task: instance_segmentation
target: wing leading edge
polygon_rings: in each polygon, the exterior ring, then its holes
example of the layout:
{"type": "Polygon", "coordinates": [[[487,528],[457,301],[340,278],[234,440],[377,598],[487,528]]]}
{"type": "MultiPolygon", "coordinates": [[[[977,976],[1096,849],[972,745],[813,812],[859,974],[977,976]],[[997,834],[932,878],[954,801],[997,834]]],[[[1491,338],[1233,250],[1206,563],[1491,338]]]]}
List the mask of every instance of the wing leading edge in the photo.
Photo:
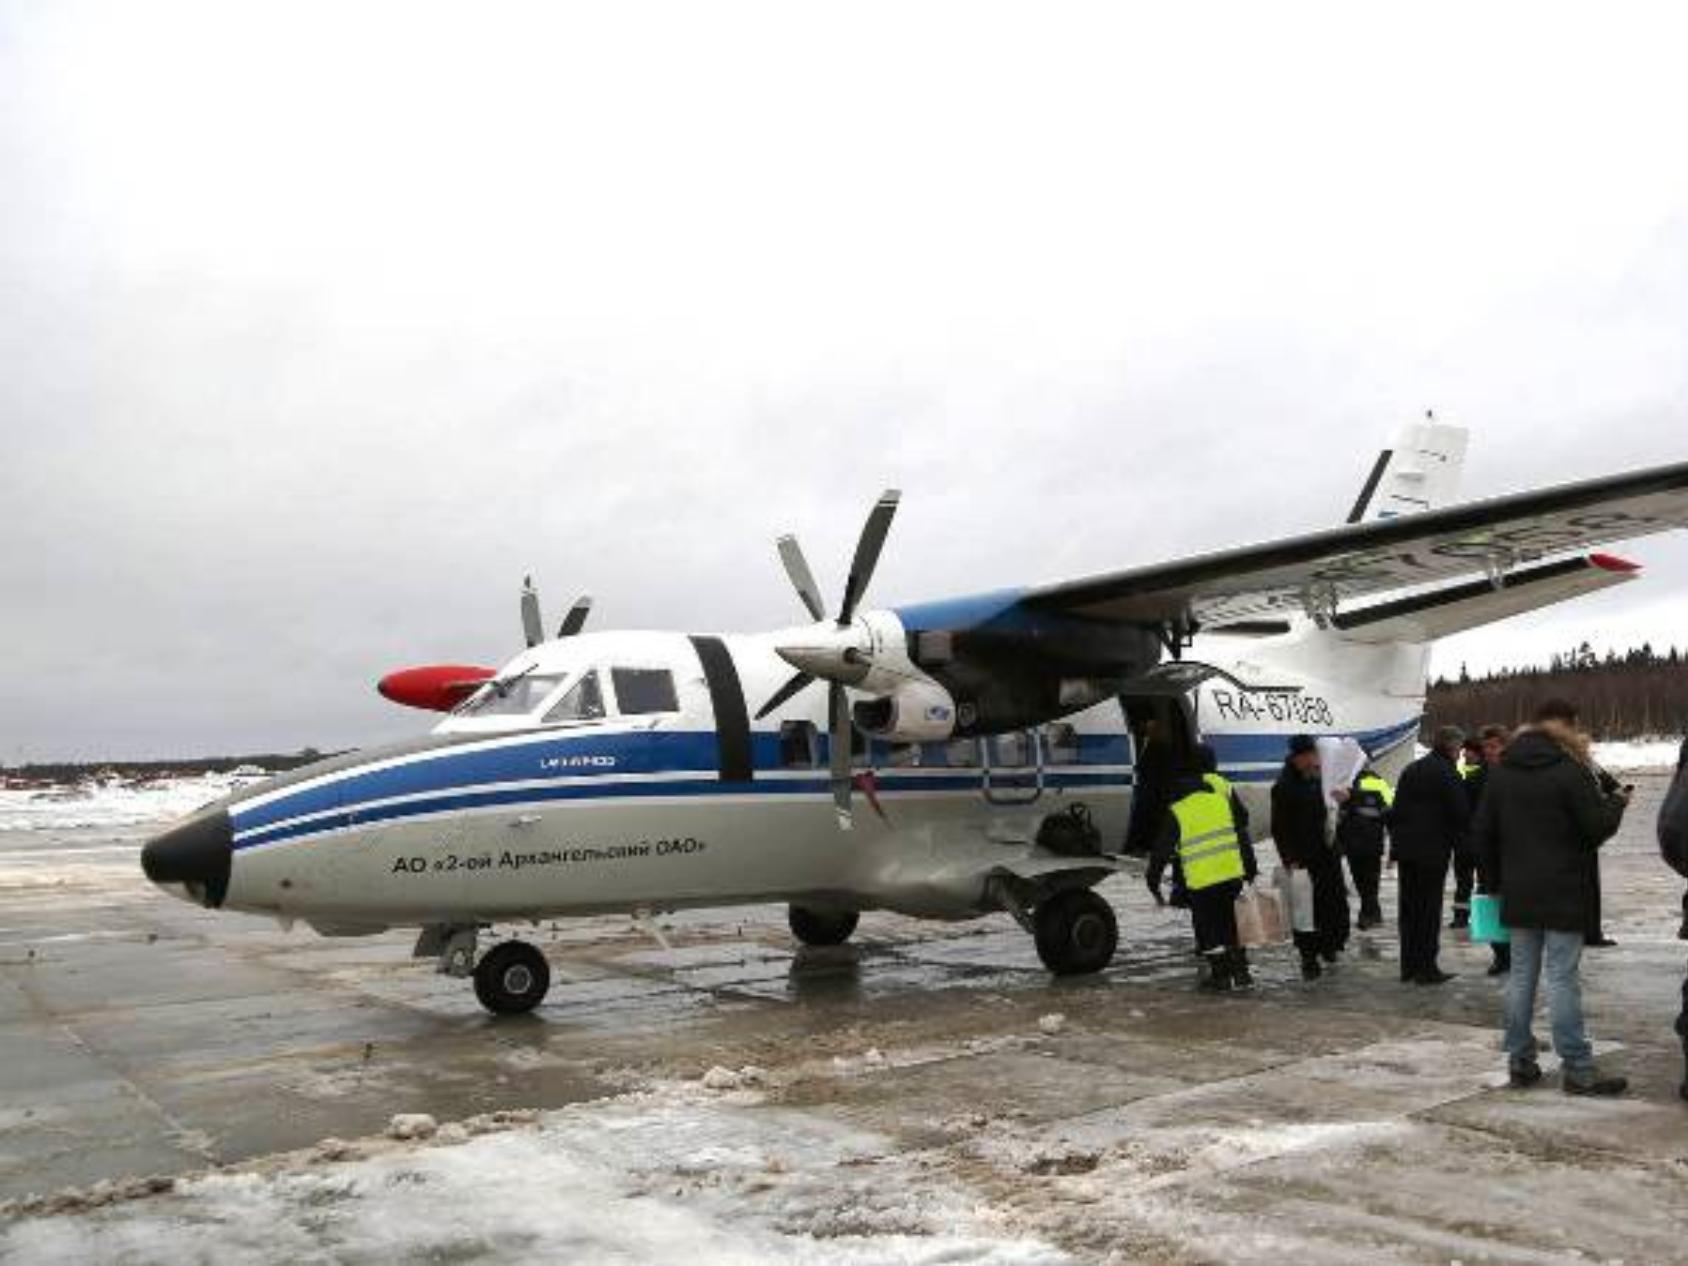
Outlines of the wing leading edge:
{"type": "Polygon", "coordinates": [[[1299,613],[1328,618],[1346,600],[1484,575],[1498,586],[1514,568],[1688,525],[1688,461],[1382,520],[1347,525],[1295,537],[1034,588],[1019,598],[1024,607],[1083,618],[1166,628],[1184,632],[1299,613]]]}

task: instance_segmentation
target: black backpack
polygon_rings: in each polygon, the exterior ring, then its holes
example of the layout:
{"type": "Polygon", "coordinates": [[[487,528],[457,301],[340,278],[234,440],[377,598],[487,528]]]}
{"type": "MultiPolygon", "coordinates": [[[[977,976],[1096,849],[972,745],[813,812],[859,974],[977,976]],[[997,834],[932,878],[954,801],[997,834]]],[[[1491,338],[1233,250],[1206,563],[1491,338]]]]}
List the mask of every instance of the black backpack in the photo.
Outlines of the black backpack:
{"type": "Polygon", "coordinates": [[[1052,853],[1063,856],[1092,856],[1101,854],[1101,833],[1094,823],[1088,807],[1080,801],[1065,809],[1047,816],[1042,820],[1035,839],[1038,846],[1052,853]]]}

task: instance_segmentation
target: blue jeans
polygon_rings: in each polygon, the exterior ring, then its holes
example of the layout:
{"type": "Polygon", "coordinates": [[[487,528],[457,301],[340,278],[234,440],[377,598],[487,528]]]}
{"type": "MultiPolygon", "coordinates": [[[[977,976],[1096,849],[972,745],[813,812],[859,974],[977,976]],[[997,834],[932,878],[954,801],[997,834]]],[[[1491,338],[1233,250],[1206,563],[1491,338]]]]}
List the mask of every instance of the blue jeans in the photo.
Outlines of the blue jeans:
{"type": "Polygon", "coordinates": [[[1533,1016],[1538,980],[1544,966],[1548,984],[1553,1045],[1565,1069],[1575,1074],[1591,1072],[1593,1066],[1592,1047],[1585,1033],[1578,974],[1585,933],[1542,929],[1511,928],[1511,966],[1504,1001],[1506,1051],[1511,1060],[1534,1060],[1539,1049],[1533,1032],[1533,1016]]]}

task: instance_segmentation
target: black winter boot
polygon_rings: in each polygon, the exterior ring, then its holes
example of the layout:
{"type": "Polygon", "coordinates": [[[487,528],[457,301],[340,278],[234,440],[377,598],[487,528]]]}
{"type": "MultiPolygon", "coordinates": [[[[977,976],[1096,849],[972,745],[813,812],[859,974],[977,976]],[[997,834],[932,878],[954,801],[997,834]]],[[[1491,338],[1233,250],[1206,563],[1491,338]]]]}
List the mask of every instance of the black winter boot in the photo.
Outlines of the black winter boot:
{"type": "Polygon", "coordinates": [[[1252,988],[1255,983],[1249,967],[1246,948],[1235,947],[1230,950],[1231,972],[1231,977],[1234,984],[1237,988],[1252,988]]]}
{"type": "Polygon", "coordinates": [[[1228,992],[1232,987],[1232,978],[1228,952],[1222,950],[1206,953],[1204,957],[1207,967],[1207,973],[1202,980],[1199,987],[1204,990],[1218,992],[1228,992]]]}

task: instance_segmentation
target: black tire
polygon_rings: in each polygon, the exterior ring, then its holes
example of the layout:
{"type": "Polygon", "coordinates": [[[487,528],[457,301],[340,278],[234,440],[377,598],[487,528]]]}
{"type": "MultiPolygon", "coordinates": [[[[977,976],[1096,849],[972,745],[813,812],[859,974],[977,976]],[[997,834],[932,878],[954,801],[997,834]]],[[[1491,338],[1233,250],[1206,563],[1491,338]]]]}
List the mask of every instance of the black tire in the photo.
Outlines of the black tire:
{"type": "Polygon", "coordinates": [[[848,940],[858,926],[859,916],[856,911],[818,911],[792,904],[789,908],[788,919],[791,932],[799,941],[810,946],[836,946],[848,940]]]}
{"type": "Polygon", "coordinates": [[[1039,957],[1051,972],[1059,976],[1089,974],[1102,970],[1111,962],[1118,944],[1117,920],[1109,903],[1088,888],[1073,888],[1057,892],[1039,905],[1034,914],[1035,944],[1039,957]]]}
{"type": "Polygon", "coordinates": [[[518,1014],[530,1011],[542,1001],[549,989],[550,975],[547,959],[535,946],[525,942],[507,941],[496,946],[483,957],[474,970],[474,987],[479,1001],[490,1012],[501,1015],[518,1014]]]}

